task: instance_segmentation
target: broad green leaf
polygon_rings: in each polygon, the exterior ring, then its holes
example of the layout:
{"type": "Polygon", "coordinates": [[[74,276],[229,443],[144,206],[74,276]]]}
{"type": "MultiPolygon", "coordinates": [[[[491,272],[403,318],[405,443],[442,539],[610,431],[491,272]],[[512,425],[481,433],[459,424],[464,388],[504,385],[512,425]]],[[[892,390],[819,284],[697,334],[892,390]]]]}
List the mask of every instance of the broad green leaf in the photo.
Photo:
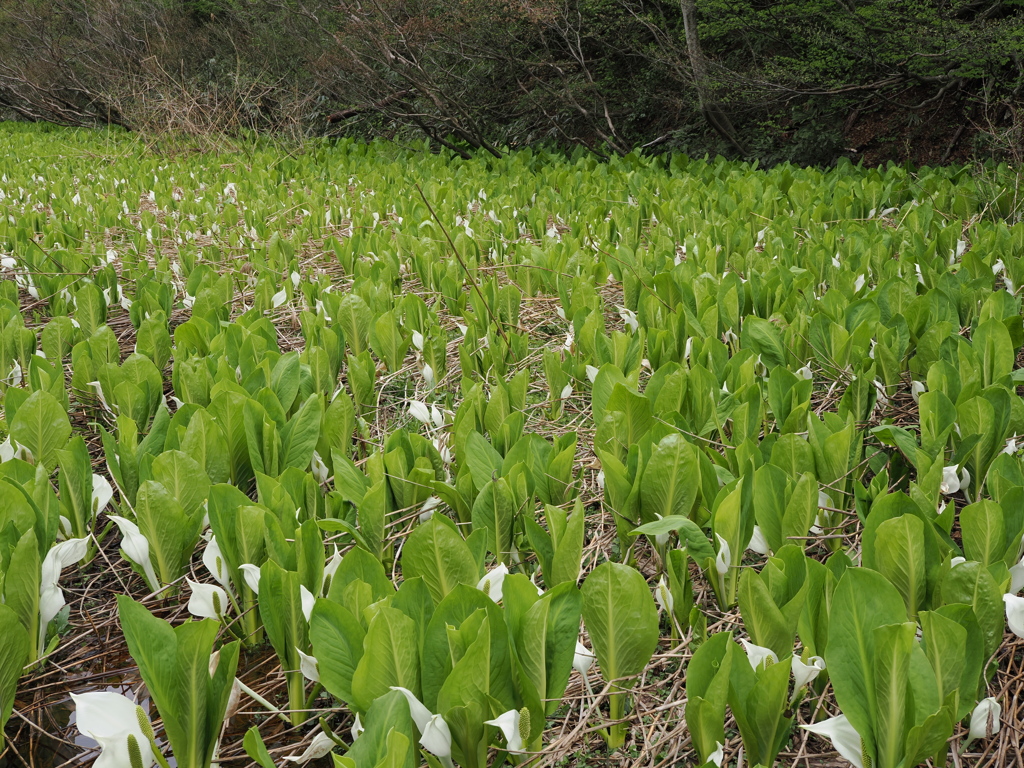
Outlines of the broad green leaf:
{"type": "Polygon", "coordinates": [[[669,516],[640,526],[632,531],[634,533],[652,536],[662,535],[675,531],[679,533],[681,544],[686,547],[691,557],[697,562],[702,562],[708,558],[715,559],[715,552],[705,534],[698,525],[688,518],[677,516],[669,516]]]}
{"type": "Polygon", "coordinates": [[[659,636],[657,611],[652,594],[641,574],[630,566],[607,562],[598,566],[586,579],[582,587],[583,603],[582,612],[603,676],[607,680],[633,677],[641,673],[655,651],[659,636]]]}
{"type": "Polygon", "coordinates": [[[351,689],[355,704],[364,711],[368,710],[375,699],[389,692],[391,686],[405,687],[416,695],[420,696],[419,669],[420,665],[418,632],[415,623],[406,615],[385,605],[377,611],[370,624],[364,640],[363,654],[357,664],[352,678],[351,689]]]}
{"type": "Polygon", "coordinates": [[[917,613],[926,603],[927,593],[924,532],[924,525],[919,518],[911,514],[905,514],[882,522],[878,527],[875,540],[875,560],[877,568],[899,591],[905,602],[908,616],[916,619],[917,613]]]}
{"type": "MultiPolygon", "coordinates": [[[[343,759],[351,760],[351,765],[357,768],[375,768],[389,753],[389,734],[400,733],[415,741],[417,734],[410,716],[408,701],[400,691],[390,691],[376,699],[362,718],[362,723],[365,729],[343,759]]],[[[409,749],[402,768],[415,768],[421,763],[416,750],[409,749]]]]}
{"type": "Polygon", "coordinates": [[[323,405],[321,396],[315,393],[310,395],[281,432],[282,454],[282,469],[289,467],[304,469],[309,466],[312,455],[320,435],[320,425],[323,412],[323,405]]]}
{"type": "Polygon", "coordinates": [[[658,517],[687,516],[700,488],[700,470],[691,446],[681,435],[673,433],[662,439],[653,449],[644,471],[640,492],[640,504],[641,518],[646,522],[655,521],[658,517]]]}
{"type": "Polygon", "coordinates": [[[23,627],[16,612],[9,606],[0,604],[0,637],[4,638],[0,654],[0,749],[4,747],[3,732],[12,711],[18,681],[29,658],[30,648],[29,632],[23,627]]]}
{"type": "MultiPolygon", "coordinates": [[[[736,655],[730,632],[718,632],[698,647],[687,667],[686,687],[687,705],[685,712],[686,725],[703,762],[708,761],[718,745],[725,743],[725,713],[730,689],[731,667],[736,655]]],[[[740,656],[735,663],[746,664],[746,660],[740,656]]]]}
{"type": "Polygon", "coordinates": [[[216,670],[211,674],[210,660],[219,625],[214,620],[188,621],[173,629],[168,623],[155,617],[144,607],[122,594],[118,599],[118,611],[129,650],[158,709],[178,765],[184,768],[208,768],[219,739],[238,661],[239,643],[233,642],[221,647],[216,670]]]}
{"type": "Polygon", "coordinates": [[[407,578],[421,577],[428,588],[435,604],[439,603],[459,584],[475,585],[479,578],[476,564],[466,543],[452,528],[438,520],[436,516],[426,523],[417,527],[407,540],[402,553],[403,574],[407,578]]]}
{"type": "Polygon", "coordinates": [[[203,467],[194,459],[182,451],[173,450],[161,453],[153,462],[151,471],[153,480],[157,481],[177,500],[187,515],[192,516],[203,506],[209,495],[210,481],[203,467]]]}
{"type": "Polygon", "coordinates": [[[489,481],[484,485],[472,507],[472,521],[474,530],[485,530],[487,534],[487,549],[498,561],[503,563],[510,557],[513,546],[512,539],[516,505],[507,481],[503,478],[489,481]]]}
{"type": "Polygon", "coordinates": [[[865,568],[850,568],[842,575],[832,600],[828,645],[825,652],[825,659],[838,704],[857,732],[873,743],[875,714],[879,711],[875,691],[875,629],[880,626],[905,623],[906,608],[903,598],[883,575],[865,568]]]}
{"type": "Polygon", "coordinates": [[[40,390],[32,393],[19,408],[10,425],[10,437],[30,452],[34,462],[50,470],[56,465],[57,451],[66,445],[72,431],[67,412],[53,396],[47,392],[40,390]]]}
{"type": "Polygon", "coordinates": [[[989,500],[984,500],[977,503],[969,505],[960,510],[959,516],[965,556],[970,560],[979,562],[987,566],[1002,559],[1006,548],[1006,532],[1004,526],[1003,511],[999,504],[989,500]]]}
{"type": "Polygon", "coordinates": [[[874,752],[879,766],[899,766],[903,755],[905,732],[909,729],[908,716],[908,682],[912,649],[914,644],[916,625],[913,621],[876,627],[871,631],[874,648],[874,676],[870,684],[874,687],[875,711],[873,730],[874,752]]]}
{"type": "Polygon", "coordinates": [[[515,637],[516,652],[523,674],[530,680],[542,699],[546,701],[546,714],[552,714],[558,707],[570,675],[579,630],[583,599],[573,583],[563,583],[549,590],[526,611],[515,637]]]}

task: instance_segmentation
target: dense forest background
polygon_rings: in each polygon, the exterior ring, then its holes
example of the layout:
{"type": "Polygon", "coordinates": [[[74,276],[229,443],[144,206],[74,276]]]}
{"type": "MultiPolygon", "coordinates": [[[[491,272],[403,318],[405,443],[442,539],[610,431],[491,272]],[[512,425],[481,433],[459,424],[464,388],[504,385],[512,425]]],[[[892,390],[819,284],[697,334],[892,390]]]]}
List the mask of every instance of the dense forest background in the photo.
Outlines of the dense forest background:
{"type": "Polygon", "coordinates": [[[491,152],[538,143],[581,146],[602,154],[637,149],[708,153],[773,162],[828,164],[845,155],[873,164],[891,160],[930,164],[983,158],[1024,160],[1024,0],[461,0],[0,0],[0,115],[70,125],[116,124],[144,134],[237,135],[252,131],[296,138],[322,134],[402,137],[418,133],[459,153],[491,152]]]}

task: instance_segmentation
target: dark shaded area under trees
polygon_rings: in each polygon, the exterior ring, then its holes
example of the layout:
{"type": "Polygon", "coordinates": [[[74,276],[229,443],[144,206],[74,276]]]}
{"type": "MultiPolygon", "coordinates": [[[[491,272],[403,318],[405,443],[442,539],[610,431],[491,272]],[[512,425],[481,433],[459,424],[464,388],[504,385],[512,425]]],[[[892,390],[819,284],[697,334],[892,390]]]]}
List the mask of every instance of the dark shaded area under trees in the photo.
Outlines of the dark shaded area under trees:
{"type": "Polygon", "coordinates": [[[671,150],[780,162],[829,163],[844,155],[874,163],[896,160],[930,164],[990,157],[1020,162],[1024,148],[1024,0],[455,0],[0,0],[0,115],[79,126],[111,123],[146,133],[222,134],[251,131],[297,137],[324,134],[398,137],[417,133],[462,155],[541,143],[584,146],[598,153],[671,150]]]}

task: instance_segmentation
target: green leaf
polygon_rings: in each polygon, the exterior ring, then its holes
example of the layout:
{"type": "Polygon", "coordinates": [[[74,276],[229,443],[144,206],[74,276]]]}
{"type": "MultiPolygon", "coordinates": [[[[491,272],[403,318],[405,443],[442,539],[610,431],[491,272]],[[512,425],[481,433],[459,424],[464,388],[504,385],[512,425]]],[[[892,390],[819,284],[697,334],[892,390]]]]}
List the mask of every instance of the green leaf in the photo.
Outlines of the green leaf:
{"type": "Polygon", "coordinates": [[[4,638],[0,651],[0,750],[4,747],[4,729],[11,714],[18,682],[24,667],[29,660],[30,646],[29,633],[20,622],[17,614],[10,606],[0,604],[0,637],[4,638]]]}
{"type": "MultiPolygon", "coordinates": [[[[964,681],[964,673],[967,667],[967,646],[968,630],[959,623],[936,612],[924,611],[919,616],[921,624],[923,645],[927,657],[934,671],[938,687],[938,700],[943,702],[950,693],[961,694],[961,686],[964,681]]],[[[975,678],[973,691],[969,688],[963,692],[967,708],[973,707],[973,695],[976,690],[977,679],[975,678]]]]}
{"type": "Polygon", "coordinates": [[[281,431],[281,442],[283,462],[282,469],[289,467],[304,469],[309,466],[315,448],[320,435],[320,427],[323,411],[322,397],[316,393],[312,393],[281,431]]]}
{"type": "Polygon", "coordinates": [[[148,479],[139,487],[135,509],[139,529],[149,542],[150,555],[161,584],[169,585],[181,577],[196,545],[202,520],[202,514],[188,516],[180,505],[162,484],[148,479]]]}
{"type": "Polygon", "coordinates": [[[994,653],[1002,641],[1004,630],[1004,618],[1002,592],[989,571],[980,563],[967,562],[950,569],[944,576],[940,586],[941,601],[944,605],[963,603],[972,607],[985,639],[984,645],[986,657],[994,653]]]}
{"type": "Polygon", "coordinates": [[[291,352],[280,357],[273,366],[270,379],[270,385],[282,408],[286,413],[290,411],[299,391],[301,367],[298,352],[291,352]]]}
{"type": "MultiPolygon", "coordinates": [[[[550,588],[565,582],[577,583],[580,574],[585,531],[585,511],[582,503],[578,497],[572,512],[568,515],[562,532],[553,538],[554,551],[551,562],[550,571],[544,574],[546,585],[550,588]]],[[[546,510],[554,508],[547,507],[546,510]]]]}
{"type": "MultiPolygon", "coordinates": [[[[736,655],[733,649],[737,646],[732,640],[731,632],[719,632],[699,646],[687,666],[686,687],[687,705],[685,711],[686,724],[703,763],[707,763],[718,744],[725,744],[725,712],[730,690],[731,666],[736,655]]],[[[747,664],[743,657],[738,657],[737,664],[747,664]]]]}
{"type": "Polygon", "coordinates": [[[422,683],[423,687],[423,702],[431,711],[436,711],[437,698],[444,683],[449,676],[456,658],[453,643],[453,630],[467,636],[463,626],[472,622],[473,629],[478,629],[485,613],[489,621],[491,649],[489,654],[492,661],[491,668],[495,677],[490,687],[495,690],[507,682],[507,669],[509,662],[509,640],[501,610],[489,597],[474,587],[459,585],[437,606],[429,622],[423,644],[422,683]]]}
{"type": "Polygon", "coordinates": [[[177,500],[187,515],[192,516],[202,507],[209,495],[210,481],[203,467],[194,459],[182,451],[173,450],[161,453],[153,462],[151,470],[152,479],[159,483],[177,500]]]}
{"type": "Polygon", "coordinates": [[[483,486],[472,507],[472,522],[474,530],[486,530],[487,534],[488,549],[498,561],[504,563],[510,557],[513,545],[512,540],[515,511],[515,502],[508,484],[505,478],[499,478],[488,482],[483,486]]]}
{"type": "Polygon", "coordinates": [[[71,435],[72,430],[68,414],[55,397],[45,391],[39,390],[32,393],[18,409],[10,425],[10,434],[12,439],[29,450],[35,462],[50,471],[56,466],[57,451],[66,445],[71,435]]]}
{"type": "Polygon", "coordinates": [[[137,332],[136,339],[135,352],[146,356],[161,370],[165,367],[171,355],[171,340],[166,317],[162,311],[157,311],[141,322],[137,332]]]}
{"type": "Polygon", "coordinates": [[[491,637],[492,630],[504,634],[504,622],[499,620],[500,626],[492,629],[490,616],[482,616],[479,626],[474,628],[468,643],[461,654],[457,656],[451,672],[445,680],[437,696],[437,709],[443,715],[453,708],[464,707],[485,712],[491,708],[491,700],[496,701],[502,712],[513,705],[511,669],[507,659],[507,652],[502,649],[497,652],[491,637]]]}
{"type": "Polygon", "coordinates": [[[308,625],[302,610],[302,601],[299,576],[296,572],[284,569],[272,560],[268,560],[260,568],[259,596],[260,614],[263,619],[267,635],[277,654],[288,681],[289,704],[293,724],[297,725],[306,719],[306,714],[300,710],[304,709],[303,679],[300,671],[300,659],[297,651],[309,652],[308,625]]]}
{"type": "MultiPolygon", "coordinates": [[[[374,701],[362,720],[365,729],[345,756],[357,768],[375,768],[389,753],[389,735],[394,732],[401,733],[413,741],[416,733],[411,719],[407,700],[401,692],[390,691],[374,701]]],[[[420,763],[416,750],[409,749],[402,768],[416,768],[420,763]]]]}
{"type": "Polygon", "coordinates": [[[838,704],[857,732],[873,743],[875,714],[879,711],[875,691],[875,638],[873,631],[878,627],[891,624],[902,624],[906,619],[906,606],[900,594],[883,575],[865,568],[848,568],[840,580],[832,600],[828,645],[824,655],[838,704]]]}
{"type": "Polygon", "coordinates": [[[68,316],[57,316],[50,319],[44,327],[40,335],[41,348],[49,361],[60,361],[70,352],[74,343],[76,332],[73,322],[68,316]]]}
{"type": "Polygon", "coordinates": [[[978,355],[982,378],[981,387],[985,388],[1003,381],[1012,371],[1015,358],[1015,351],[1009,332],[1003,323],[995,319],[990,319],[978,324],[972,335],[972,347],[978,355]]]}
{"type": "Polygon", "coordinates": [[[364,300],[359,296],[353,293],[347,293],[340,302],[336,319],[343,329],[346,342],[355,357],[368,349],[368,340],[372,316],[372,312],[364,300]]]}
{"type": "Polygon", "coordinates": [[[546,713],[550,715],[558,708],[571,672],[582,609],[582,597],[574,584],[566,582],[550,589],[527,610],[515,634],[515,647],[522,674],[527,677],[546,704],[546,713]]]}
{"type": "Polygon", "coordinates": [[[118,611],[129,650],[160,714],[177,763],[182,768],[208,768],[220,736],[237,665],[239,645],[236,641],[221,647],[216,671],[210,675],[210,658],[220,623],[212,620],[190,621],[172,629],[169,623],[153,616],[145,607],[126,596],[118,595],[118,611]]]}
{"type": "Polygon", "coordinates": [[[420,693],[419,669],[420,665],[418,631],[412,619],[394,608],[383,606],[374,615],[364,639],[363,654],[356,666],[352,679],[351,690],[355,705],[366,712],[378,697],[387,694],[392,686],[405,687],[419,697],[420,693]]]}
{"type": "Polygon", "coordinates": [[[608,400],[603,417],[597,426],[597,433],[595,439],[595,448],[615,453],[619,456],[625,456],[631,446],[650,430],[654,422],[648,399],[631,391],[621,384],[616,383],[608,400]]]}
{"type": "Polygon", "coordinates": [[[916,619],[918,610],[925,605],[927,596],[925,556],[924,525],[920,519],[910,513],[883,522],[878,526],[875,538],[875,561],[877,569],[894,585],[904,599],[909,617],[916,619]]]}
{"type": "Polygon", "coordinates": [[[692,559],[698,562],[703,562],[706,558],[714,559],[716,554],[703,530],[689,518],[677,516],[669,516],[640,526],[632,531],[632,533],[653,536],[661,535],[674,531],[679,531],[680,541],[687,549],[692,559]]]}
{"type": "Polygon", "coordinates": [[[1002,506],[992,501],[984,500],[977,503],[969,505],[960,510],[959,516],[962,534],[964,553],[968,560],[977,561],[987,566],[1002,559],[1007,546],[1002,506]]]}
{"type": "Polygon", "coordinates": [[[263,768],[276,768],[274,761],[270,756],[263,740],[259,732],[258,726],[252,726],[246,733],[243,740],[243,747],[247,755],[254,761],[263,768]]]}
{"type": "Polygon", "coordinates": [[[631,567],[617,563],[605,562],[598,566],[586,579],[582,588],[583,602],[583,617],[605,681],[633,677],[642,672],[654,653],[659,637],[659,622],[653,597],[642,575],[631,567]]]}
{"type": "Polygon", "coordinates": [[[645,468],[640,489],[640,504],[641,518],[646,521],[654,521],[658,517],[687,516],[696,498],[700,483],[700,470],[693,449],[681,435],[674,433],[666,436],[654,447],[645,468]]]}
{"type": "Polygon", "coordinates": [[[788,708],[788,686],[791,666],[784,661],[754,670],[741,660],[741,650],[732,642],[731,654],[739,660],[730,667],[730,680],[729,701],[742,737],[744,748],[752,765],[774,765],[776,756],[790,730],[793,718],[788,708]]]}
{"type": "Polygon", "coordinates": [[[466,463],[472,475],[475,487],[482,489],[486,484],[502,474],[502,457],[481,434],[475,431],[470,431],[466,440],[466,463]]]}
{"type": "Polygon", "coordinates": [[[458,584],[475,585],[479,578],[474,558],[464,540],[450,527],[439,520],[436,515],[432,519],[416,528],[406,541],[402,556],[403,574],[407,578],[421,577],[428,588],[435,604],[440,603],[458,584]]]}
{"type": "Polygon", "coordinates": [[[741,335],[741,341],[742,347],[751,349],[760,355],[762,362],[770,369],[786,364],[786,351],[779,331],[770,321],[751,315],[744,319],[741,335]]]}
{"type": "Polygon", "coordinates": [[[905,735],[911,724],[907,722],[908,710],[908,685],[912,650],[914,646],[916,622],[905,622],[877,627],[872,630],[874,649],[874,678],[873,683],[876,706],[873,732],[874,750],[879,766],[897,766],[901,764],[905,735]]]}

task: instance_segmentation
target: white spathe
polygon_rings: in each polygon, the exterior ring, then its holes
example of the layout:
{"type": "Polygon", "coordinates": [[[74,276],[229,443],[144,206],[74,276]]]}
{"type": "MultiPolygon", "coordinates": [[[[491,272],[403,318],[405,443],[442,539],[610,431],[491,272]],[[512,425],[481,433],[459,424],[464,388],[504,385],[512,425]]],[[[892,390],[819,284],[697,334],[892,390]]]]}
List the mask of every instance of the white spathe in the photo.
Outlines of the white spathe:
{"type": "Polygon", "coordinates": [[[639,328],[638,320],[636,314],[631,310],[623,306],[617,306],[616,308],[620,317],[631,333],[636,333],[639,328]]]}
{"type": "Polygon", "coordinates": [[[40,615],[39,636],[39,649],[43,648],[47,626],[65,605],[64,595],[59,586],[59,580],[62,570],[82,559],[87,552],[88,538],[66,540],[52,547],[44,558],[41,569],[39,611],[40,615]]]}
{"type": "Polygon", "coordinates": [[[304,677],[312,682],[319,683],[320,679],[318,661],[314,656],[304,653],[300,648],[295,649],[299,656],[300,662],[300,670],[304,677]]]}
{"type": "Polygon", "coordinates": [[[203,554],[202,561],[209,572],[218,583],[222,586],[227,587],[229,583],[229,575],[227,565],[220,548],[215,535],[210,538],[203,554]]]}
{"type": "Polygon", "coordinates": [[[327,755],[334,747],[335,743],[328,735],[321,731],[313,739],[309,746],[298,756],[287,756],[283,758],[286,761],[302,765],[312,760],[321,758],[327,755]]]}
{"type": "Polygon", "coordinates": [[[311,472],[318,483],[325,484],[329,478],[329,470],[319,453],[314,449],[311,460],[311,472]]]}
{"type": "Polygon", "coordinates": [[[1018,637],[1024,639],[1024,598],[1011,594],[1004,594],[1003,598],[1004,602],[1008,628],[1018,637]]]}
{"type": "Polygon", "coordinates": [[[411,400],[409,403],[409,412],[412,417],[424,424],[428,424],[430,421],[430,412],[428,406],[422,401],[411,400]]]}
{"type": "Polygon", "coordinates": [[[200,618],[209,618],[221,621],[228,603],[228,598],[224,588],[213,584],[198,583],[190,580],[186,580],[191,590],[191,594],[187,606],[189,613],[200,618]]]}
{"type": "Polygon", "coordinates": [[[142,534],[138,526],[133,522],[121,516],[108,515],[108,518],[116,524],[122,535],[121,548],[126,557],[143,569],[149,587],[154,590],[158,590],[161,586],[153,565],[150,555],[150,547],[148,539],[142,534]]]}
{"type": "Polygon", "coordinates": [[[1011,577],[1011,585],[1009,591],[1010,594],[1018,594],[1024,587],[1024,559],[1008,569],[1011,577]]]}
{"type": "Polygon", "coordinates": [[[411,718],[421,732],[423,731],[432,714],[413,693],[404,687],[392,686],[391,690],[398,691],[404,695],[407,700],[409,705],[411,718]]]}
{"type": "Polygon", "coordinates": [[[427,723],[421,734],[420,743],[427,751],[440,758],[450,758],[452,739],[449,727],[445,720],[438,714],[433,714],[427,723]]]}
{"type": "Polygon", "coordinates": [[[150,741],[144,734],[138,719],[136,703],[121,694],[113,692],[91,692],[82,694],[70,694],[75,705],[76,723],[79,731],[99,744],[101,753],[93,764],[94,768],[128,768],[131,764],[128,747],[128,735],[134,736],[138,744],[144,768],[149,768],[155,761],[150,741]]]}
{"type": "Polygon", "coordinates": [[[359,713],[356,713],[355,718],[350,730],[351,738],[353,742],[358,738],[365,729],[362,725],[359,713]]]}
{"type": "Polygon", "coordinates": [[[521,752],[523,749],[523,740],[520,730],[521,716],[519,711],[515,710],[509,710],[492,720],[484,721],[484,724],[498,727],[502,732],[506,741],[508,752],[521,752]]]}
{"type": "Polygon", "coordinates": [[[595,660],[595,654],[577,639],[573,662],[573,668],[582,675],[586,674],[592,666],[595,660]]]}
{"type": "Polygon", "coordinates": [[[341,563],[342,559],[337,546],[335,544],[333,556],[326,562],[324,569],[324,596],[326,597],[330,585],[341,563]]]}
{"type": "Polygon", "coordinates": [[[431,420],[434,426],[439,429],[443,427],[445,419],[444,414],[436,405],[430,405],[431,420]]]}
{"type": "Polygon", "coordinates": [[[817,677],[826,667],[824,659],[819,656],[811,656],[806,664],[799,656],[795,655],[792,658],[791,668],[795,689],[799,690],[814,681],[817,677]]]}
{"type": "Polygon", "coordinates": [[[715,564],[717,572],[721,575],[725,575],[732,564],[732,557],[730,545],[721,535],[716,533],[716,537],[719,543],[719,550],[716,556],[715,564]]]}
{"type": "Polygon", "coordinates": [[[926,390],[926,384],[921,381],[912,381],[911,390],[912,397],[915,403],[918,403],[920,397],[926,390]]]}
{"type": "Polygon", "coordinates": [[[965,466],[957,477],[957,465],[945,466],[943,472],[942,479],[940,483],[940,492],[944,495],[950,495],[962,491],[966,492],[971,481],[971,477],[965,466]]]}
{"type": "Polygon", "coordinates": [[[663,574],[655,588],[654,595],[660,612],[665,611],[671,615],[674,610],[674,599],[665,576],[663,574]]]}
{"type": "Polygon", "coordinates": [[[756,645],[741,637],[740,641],[745,651],[752,668],[756,671],[759,667],[766,666],[770,663],[778,663],[779,660],[777,654],[772,650],[766,647],[756,645]]]}
{"type": "Polygon", "coordinates": [[[241,570],[246,583],[250,590],[257,595],[259,594],[259,587],[261,575],[260,568],[255,565],[246,563],[239,566],[239,570],[241,570]]]}
{"type": "Polygon", "coordinates": [[[92,517],[94,518],[105,509],[113,497],[113,488],[107,479],[97,474],[92,474],[92,517]]]}
{"type": "Polygon", "coordinates": [[[493,568],[481,578],[476,587],[485,593],[495,602],[501,602],[503,594],[503,582],[505,577],[510,572],[504,563],[500,563],[499,565],[493,568]]]}
{"type": "Polygon", "coordinates": [[[724,760],[724,745],[720,742],[716,742],[716,748],[709,757],[709,761],[720,768],[724,760]]]}
{"type": "Polygon", "coordinates": [[[844,714],[810,725],[801,725],[802,728],[830,740],[833,746],[839,754],[856,768],[865,768],[861,747],[861,737],[844,714]]]}
{"type": "Polygon", "coordinates": [[[762,556],[768,556],[770,553],[770,547],[760,527],[755,524],[753,530],[751,538],[746,548],[762,556]]]}
{"type": "Polygon", "coordinates": [[[440,497],[436,496],[429,496],[419,509],[419,521],[422,523],[427,522],[433,515],[435,509],[440,505],[441,501],[440,497]]]}
{"type": "Polygon", "coordinates": [[[300,591],[301,609],[305,619],[308,624],[315,603],[316,597],[303,585],[299,586],[300,591]]]}
{"type": "MultiPolygon", "coordinates": [[[[670,532],[655,535],[655,542],[656,546],[660,547],[664,547],[668,544],[670,537],[670,532]]],[[[659,521],[664,517],[659,513],[654,513],[659,521]]]]}
{"type": "Polygon", "coordinates": [[[978,703],[972,713],[967,743],[996,735],[1000,731],[1001,723],[1001,705],[994,697],[987,697],[978,703]]]}
{"type": "Polygon", "coordinates": [[[440,715],[432,714],[412,692],[405,688],[392,686],[391,690],[400,691],[408,701],[411,717],[421,734],[420,743],[427,751],[440,758],[448,758],[451,754],[452,739],[449,727],[440,715]]]}

